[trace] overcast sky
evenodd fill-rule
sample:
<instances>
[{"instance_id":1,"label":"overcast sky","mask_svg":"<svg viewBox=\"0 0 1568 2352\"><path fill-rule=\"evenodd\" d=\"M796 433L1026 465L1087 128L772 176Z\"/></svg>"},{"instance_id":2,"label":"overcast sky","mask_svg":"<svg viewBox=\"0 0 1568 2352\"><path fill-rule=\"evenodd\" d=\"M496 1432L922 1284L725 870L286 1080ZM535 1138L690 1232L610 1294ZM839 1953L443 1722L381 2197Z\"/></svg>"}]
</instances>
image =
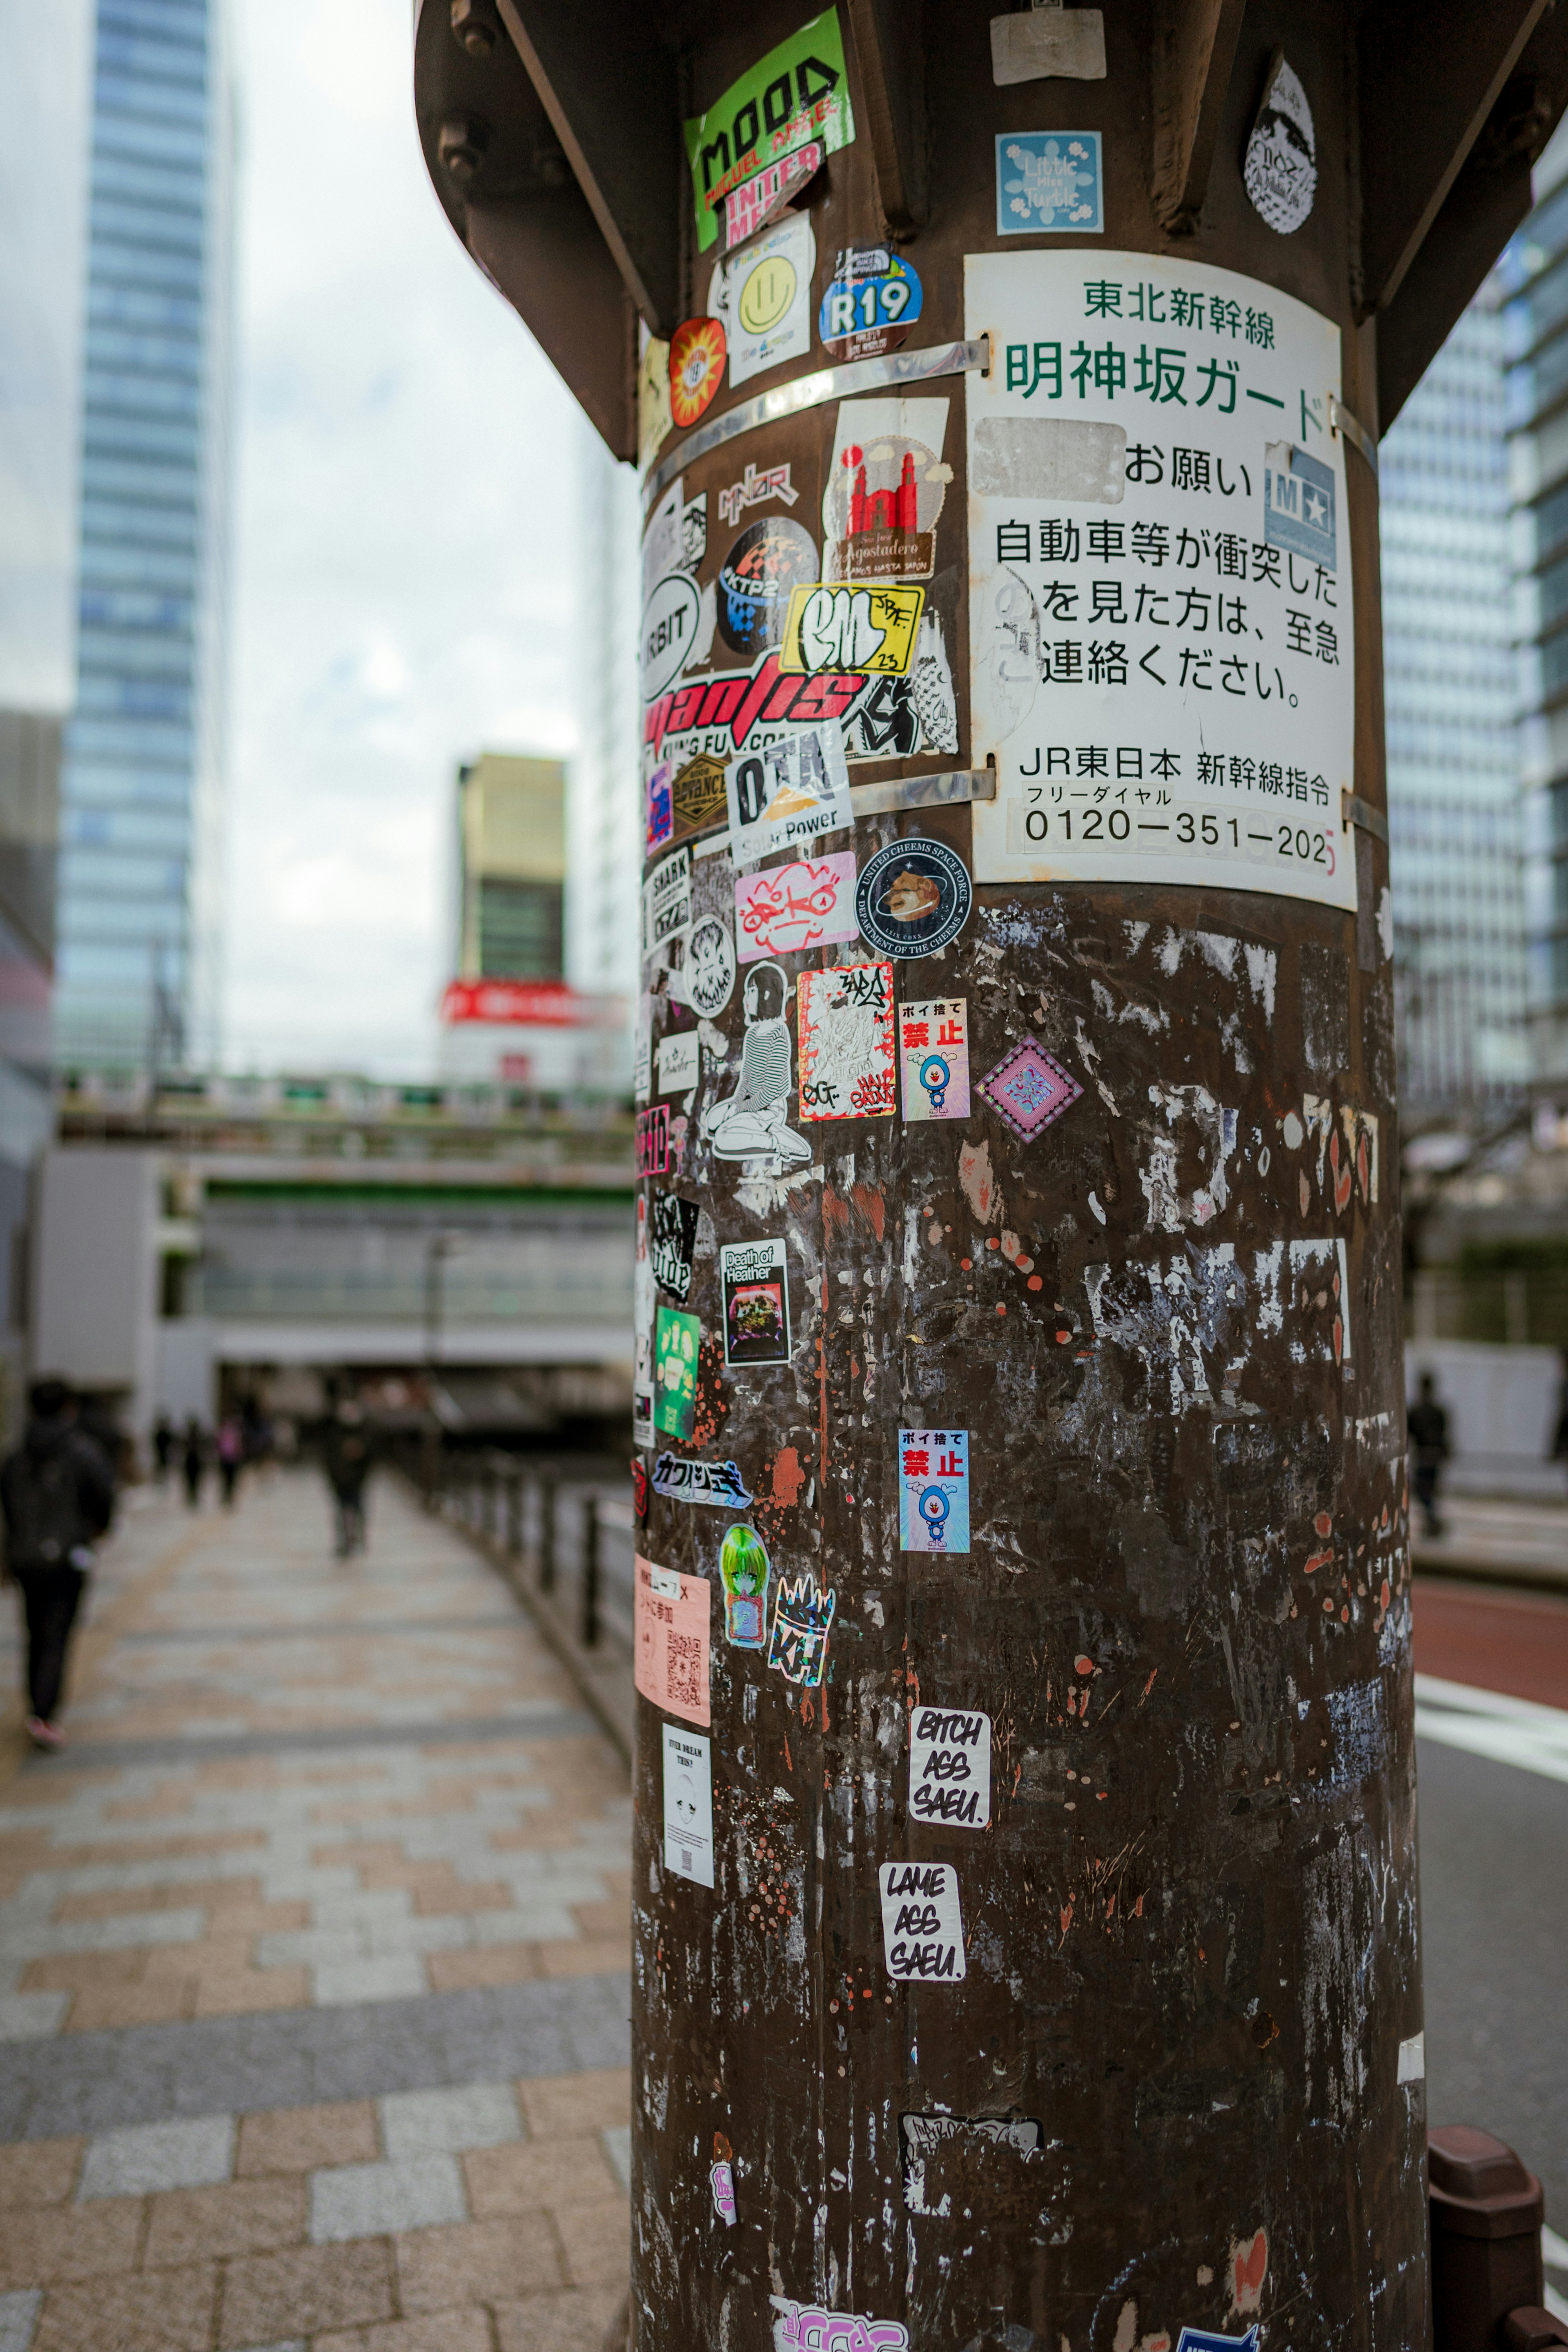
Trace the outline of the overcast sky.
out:
<instances>
[{"instance_id":1,"label":"overcast sky","mask_svg":"<svg viewBox=\"0 0 1568 2352\"><path fill-rule=\"evenodd\" d=\"M445 958L445 887L454 763L480 748L562 751L573 743L571 551L585 446L574 404L518 321L480 276L452 234L426 177L413 121L410 0L235 0L241 108L235 511L227 867L226 1061L231 1067L336 1066L415 1076L429 1069Z\"/></svg>"}]
</instances>

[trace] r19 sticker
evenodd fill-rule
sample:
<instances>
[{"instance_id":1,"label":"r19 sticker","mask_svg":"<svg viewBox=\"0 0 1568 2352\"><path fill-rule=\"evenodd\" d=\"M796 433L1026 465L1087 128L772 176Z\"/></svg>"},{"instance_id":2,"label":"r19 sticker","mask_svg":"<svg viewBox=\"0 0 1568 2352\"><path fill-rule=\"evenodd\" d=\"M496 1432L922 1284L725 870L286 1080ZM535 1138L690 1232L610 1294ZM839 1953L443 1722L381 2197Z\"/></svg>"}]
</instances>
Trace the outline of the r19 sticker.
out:
<instances>
[{"instance_id":1,"label":"r19 sticker","mask_svg":"<svg viewBox=\"0 0 1568 2352\"><path fill-rule=\"evenodd\" d=\"M819 310L818 333L826 349L837 358L848 360L879 356L904 344L908 329L922 314L922 288L917 273L903 257L884 247L862 247L841 249L836 260L833 279L823 295Z\"/></svg>"}]
</instances>

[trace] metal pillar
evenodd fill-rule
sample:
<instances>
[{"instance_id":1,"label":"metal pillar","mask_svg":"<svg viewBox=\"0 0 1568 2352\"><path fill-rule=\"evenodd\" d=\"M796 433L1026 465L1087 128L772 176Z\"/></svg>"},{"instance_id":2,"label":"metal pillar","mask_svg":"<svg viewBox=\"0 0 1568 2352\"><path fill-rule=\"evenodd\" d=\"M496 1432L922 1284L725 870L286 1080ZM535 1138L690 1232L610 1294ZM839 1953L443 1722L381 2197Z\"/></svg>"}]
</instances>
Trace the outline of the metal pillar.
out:
<instances>
[{"instance_id":1,"label":"metal pillar","mask_svg":"<svg viewBox=\"0 0 1568 2352\"><path fill-rule=\"evenodd\" d=\"M1429 2339L1392 1003L1380 676L1375 436L1527 203L1529 160L1563 106L1564 32L1528 5L1409 22L1396 7L1241 10L1238 0L1005 13L851 0L802 24L800 5L640 14L500 0L493 45L455 44L427 0L418 44L421 137L453 223L560 363L613 447L632 454L629 308L662 336L717 310L728 331L674 337L676 430L644 353L646 917L647 1512L639 1571L632 2335L635 2347L1132 2352L1239 2343L1418 2347ZM780 784L757 751L840 726L853 823L786 850L725 835ZM816 161L778 216L752 140L827 96ZM741 264L727 285L700 205L742 153ZM781 869L849 856L843 895ZM755 239L781 228L778 268L754 282ZM762 871L782 877L773 907L735 892Z\"/></svg>"}]
</instances>

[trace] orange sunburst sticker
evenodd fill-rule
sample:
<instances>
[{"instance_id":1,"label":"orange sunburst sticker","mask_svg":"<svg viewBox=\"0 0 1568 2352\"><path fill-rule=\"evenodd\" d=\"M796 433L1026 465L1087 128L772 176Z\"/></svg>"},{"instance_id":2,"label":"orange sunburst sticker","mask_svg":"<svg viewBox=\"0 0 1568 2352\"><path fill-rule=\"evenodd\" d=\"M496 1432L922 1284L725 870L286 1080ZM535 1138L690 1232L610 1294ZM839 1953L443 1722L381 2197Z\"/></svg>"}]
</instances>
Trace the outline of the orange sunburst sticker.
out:
<instances>
[{"instance_id":1,"label":"orange sunburst sticker","mask_svg":"<svg viewBox=\"0 0 1568 2352\"><path fill-rule=\"evenodd\" d=\"M670 346L669 366L672 412L676 426L684 429L695 424L703 415L716 395L723 377L727 358L727 339L723 322L710 316L690 319L677 328Z\"/></svg>"}]
</instances>

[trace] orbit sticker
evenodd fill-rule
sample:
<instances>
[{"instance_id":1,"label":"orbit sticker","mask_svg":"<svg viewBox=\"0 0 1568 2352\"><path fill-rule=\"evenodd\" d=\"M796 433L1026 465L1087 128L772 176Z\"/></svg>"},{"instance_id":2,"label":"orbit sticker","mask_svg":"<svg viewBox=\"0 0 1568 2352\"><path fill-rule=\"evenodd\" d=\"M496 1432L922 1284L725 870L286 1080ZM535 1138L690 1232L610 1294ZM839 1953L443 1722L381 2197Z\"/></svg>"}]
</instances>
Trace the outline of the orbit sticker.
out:
<instances>
[{"instance_id":1,"label":"orbit sticker","mask_svg":"<svg viewBox=\"0 0 1568 2352\"><path fill-rule=\"evenodd\" d=\"M883 955L901 960L935 953L954 939L967 923L973 901L970 877L960 856L944 842L915 836L888 844L861 869L857 882L856 916L861 935Z\"/></svg>"}]
</instances>

